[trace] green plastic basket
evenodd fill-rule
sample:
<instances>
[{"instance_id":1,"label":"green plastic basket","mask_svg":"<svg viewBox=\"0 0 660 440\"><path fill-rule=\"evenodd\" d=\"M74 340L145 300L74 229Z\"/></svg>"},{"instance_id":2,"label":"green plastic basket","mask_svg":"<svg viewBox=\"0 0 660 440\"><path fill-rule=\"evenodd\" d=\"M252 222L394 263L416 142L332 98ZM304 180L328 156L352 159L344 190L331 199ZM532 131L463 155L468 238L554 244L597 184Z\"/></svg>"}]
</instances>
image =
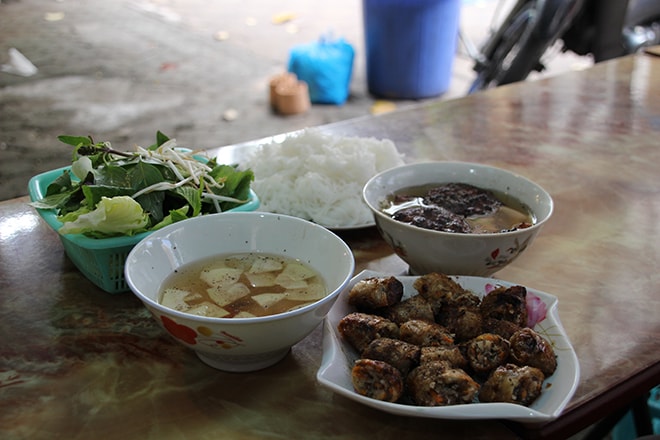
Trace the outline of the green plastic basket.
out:
<instances>
[{"instance_id":1,"label":"green plastic basket","mask_svg":"<svg viewBox=\"0 0 660 440\"><path fill-rule=\"evenodd\" d=\"M58 234L67 255L79 270L91 281L106 292L113 293L124 292L130 290L124 279L124 266L128 253L137 243L150 234L150 232L145 232L138 235L100 239L94 239L81 234ZM71 167L64 167L40 174L31 178L28 185L29 194L32 201L40 200L45 196L48 186L66 170ZM56 231L63 225L57 218L57 213L53 210L36 209L37 211L49 226ZM260 205L259 197L250 189L250 199L247 203L227 211L255 211Z\"/></svg>"}]
</instances>

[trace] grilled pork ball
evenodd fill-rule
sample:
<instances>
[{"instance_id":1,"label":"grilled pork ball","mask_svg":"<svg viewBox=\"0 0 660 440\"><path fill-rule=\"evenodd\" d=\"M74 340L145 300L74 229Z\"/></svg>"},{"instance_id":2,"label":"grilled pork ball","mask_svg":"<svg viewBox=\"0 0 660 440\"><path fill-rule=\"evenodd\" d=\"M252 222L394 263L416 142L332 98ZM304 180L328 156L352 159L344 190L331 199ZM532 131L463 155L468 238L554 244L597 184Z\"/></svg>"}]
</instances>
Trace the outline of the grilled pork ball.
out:
<instances>
[{"instance_id":1,"label":"grilled pork ball","mask_svg":"<svg viewBox=\"0 0 660 440\"><path fill-rule=\"evenodd\" d=\"M341 336L360 353L361 359L354 364L352 375L353 386L359 394L379 400L424 406L441 406L475 402L478 394L480 402L507 402L529 406L540 396L545 378L553 374L557 367L557 360L551 343L532 329L527 327L527 292L524 286L499 287L482 298L462 287L448 275L431 273L417 278L413 284L417 294L402 301L396 278L367 278L357 283L349 294L349 303L359 310L344 317L337 326Z\"/></svg>"},{"instance_id":2,"label":"grilled pork ball","mask_svg":"<svg viewBox=\"0 0 660 440\"><path fill-rule=\"evenodd\" d=\"M420 346L442 346L453 345L454 341L453 335L444 327L434 322L413 319L405 322L399 326L401 340Z\"/></svg>"},{"instance_id":3,"label":"grilled pork ball","mask_svg":"<svg viewBox=\"0 0 660 440\"><path fill-rule=\"evenodd\" d=\"M526 297L527 292L525 287L521 286L513 286L508 288L504 287L500 287L490 292L483 297L480 308L482 316L486 319L499 319L509 321L521 327L526 327L528 319Z\"/></svg>"},{"instance_id":4,"label":"grilled pork ball","mask_svg":"<svg viewBox=\"0 0 660 440\"><path fill-rule=\"evenodd\" d=\"M415 404L422 406L441 406L471 403L477 394L480 386L466 373L461 369L450 367L447 362L436 361L420 365L411 372L406 379L407 392Z\"/></svg>"},{"instance_id":5,"label":"grilled pork ball","mask_svg":"<svg viewBox=\"0 0 660 440\"><path fill-rule=\"evenodd\" d=\"M404 381L401 374L397 369L385 362L377 360L367 359L359 359L355 363L352 369L351 376L353 385L355 390L358 394L382 401L395 402L400 398L404 390Z\"/></svg>"},{"instance_id":6,"label":"grilled pork ball","mask_svg":"<svg viewBox=\"0 0 660 440\"><path fill-rule=\"evenodd\" d=\"M400 324L413 319L417 319L434 322L434 316L431 307L423 297L419 295L414 295L385 309L383 312L383 316L398 324Z\"/></svg>"},{"instance_id":7,"label":"grilled pork ball","mask_svg":"<svg viewBox=\"0 0 660 440\"><path fill-rule=\"evenodd\" d=\"M481 300L477 295L463 288L449 276L439 273L432 273L418 277L413 283L413 287L418 291L420 296L424 297L431 306L436 322L446 327L450 332L454 334L457 341L464 341L472 338L482 333L482 319L479 307Z\"/></svg>"},{"instance_id":8,"label":"grilled pork ball","mask_svg":"<svg viewBox=\"0 0 660 440\"><path fill-rule=\"evenodd\" d=\"M397 339L399 336L399 328L397 324L382 317L359 312L353 312L341 319L338 325L338 330L344 339L359 352L362 352L369 344L372 340L382 337L388 337Z\"/></svg>"},{"instance_id":9,"label":"grilled pork ball","mask_svg":"<svg viewBox=\"0 0 660 440\"><path fill-rule=\"evenodd\" d=\"M447 305L442 310L437 319L437 322L446 327L449 331L453 333L457 342L463 342L473 338L482 333L483 321L482 316L479 310L478 306L455 306Z\"/></svg>"},{"instance_id":10,"label":"grilled pork ball","mask_svg":"<svg viewBox=\"0 0 660 440\"><path fill-rule=\"evenodd\" d=\"M436 361L441 361L448 362L451 367L464 369L468 366L468 362L458 346L427 346L421 347L419 364L429 363Z\"/></svg>"},{"instance_id":11,"label":"grilled pork ball","mask_svg":"<svg viewBox=\"0 0 660 440\"><path fill-rule=\"evenodd\" d=\"M483 321L483 333L493 333L503 337L508 340L515 332L519 331L522 327L512 322L501 319L488 318Z\"/></svg>"},{"instance_id":12,"label":"grilled pork ball","mask_svg":"<svg viewBox=\"0 0 660 440\"><path fill-rule=\"evenodd\" d=\"M420 351L420 347L397 339L387 338L379 338L372 341L361 354L362 358L384 361L398 369L404 377L416 366L419 364Z\"/></svg>"},{"instance_id":13,"label":"grilled pork ball","mask_svg":"<svg viewBox=\"0 0 660 440\"><path fill-rule=\"evenodd\" d=\"M477 336L465 344L465 355L472 370L480 375L486 375L499 366L505 363L509 355L510 350L508 341L500 336L488 333Z\"/></svg>"},{"instance_id":14,"label":"grilled pork ball","mask_svg":"<svg viewBox=\"0 0 660 440\"><path fill-rule=\"evenodd\" d=\"M511 356L515 363L522 365L527 365L538 368L547 376L552 375L557 367L557 361L552 344L531 328L524 328L517 332L510 338L511 350Z\"/></svg>"},{"instance_id":15,"label":"grilled pork ball","mask_svg":"<svg viewBox=\"0 0 660 440\"><path fill-rule=\"evenodd\" d=\"M432 308L436 317L437 317L444 305L465 306L477 306L480 302L479 297L466 290L450 277L444 274L438 273L430 273L419 277L413 282L413 286L416 291L428 301Z\"/></svg>"},{"instance_id":16,"label":"grilled pork ball","mask_svg":"<svg viewBox=\"0 0 660 440\"><path fill-rule=\"evenodd\" d=\"M396 304L401 300L403 293L403 284L396 278L392 276L385 278L371 277L358 281L349 292L348 299L348 303L360 311L369 312Z\"/></svg>"},{"instance_id":17,"label":"grilled pork ball","mask_svg":"<svg viewBox=\"0 0 660 440\"><path fill-rule=\"evenodd\" d=\"M519 404L528 406L536 400L541 394L544 379L544 375L541 370L533 367L527 366L520 367L512 364L507 364L499 367L493 371L481 388L479 392L479 400L482 402L502 402Z\"/></svg>"}]
</instances>

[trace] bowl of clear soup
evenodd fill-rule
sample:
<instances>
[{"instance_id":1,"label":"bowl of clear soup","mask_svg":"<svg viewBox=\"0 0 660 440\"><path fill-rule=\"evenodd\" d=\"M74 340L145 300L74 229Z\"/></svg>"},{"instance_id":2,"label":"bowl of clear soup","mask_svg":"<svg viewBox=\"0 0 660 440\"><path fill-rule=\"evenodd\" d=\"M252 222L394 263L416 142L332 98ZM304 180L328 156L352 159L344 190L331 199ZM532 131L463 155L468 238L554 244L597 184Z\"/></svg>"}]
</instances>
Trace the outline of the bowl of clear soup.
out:
<instances>
[{"instance_id":1,"label":"bowl of clear soup","mask_svg":"<svg viewBox=\"0 0 660 440\"><path fill-rule=\"evenodd\" d=\"M303 339L321 323L341 292L348 284L354 272L354 257L348 245L330 230L297 217L261 212L229 212L197 217L176 223L155 232L137 244L128 255L125 267L125 278L131 290L149 310L157 322L176 340L192 350L204 363L221 370L235 372L255 371L273 365L285 357L292 346Z\"/></svg>"}]
</instances>

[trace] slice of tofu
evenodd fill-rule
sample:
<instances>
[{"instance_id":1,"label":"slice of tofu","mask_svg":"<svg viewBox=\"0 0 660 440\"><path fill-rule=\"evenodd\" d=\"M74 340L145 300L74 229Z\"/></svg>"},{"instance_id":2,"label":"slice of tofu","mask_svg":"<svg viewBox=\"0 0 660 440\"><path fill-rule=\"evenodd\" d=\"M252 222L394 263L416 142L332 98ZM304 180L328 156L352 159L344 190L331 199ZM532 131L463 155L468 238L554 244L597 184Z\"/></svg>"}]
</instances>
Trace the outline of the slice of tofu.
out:
<instances>
[{"instance_id":1,"label":"slice of tofu","mask_svg":"<svg viewBox=\"0 0 660 440\"><path fill-rule=\"evenodd\" d=\"M254 287L269 287L277 285L276 280L276 274L272 272L266 272L262 273L246 273L246 276L250 283Z\"/></svg>"},{"instance_id":2,"label":"slice of tofu","mask_svg":"<svg viewBox=\"0 0 660 440\"><path fill-rule=\"evenodd\" d=\"M312 269L306 266L299 262L289 262L286 266L280 275L293 279L302 280L311 278L315 276L316 274Z\"/></svg>"},{"instance_id":3,"label":"slice of tofu","mask_svg":"<svg viewBox=\"0 0 660 440\"><path fill-rule=\"evenodd\" d=\"M320 299L326 296L327 292L324 286L320 284L314 283L316 284L310 284L304 288L296 289L291 290L286 293L288 299L298 301L315 301Z\"/></svg>"},{"instance_id":4,"label":"slice of tofu","mask_svg":"<svg viewBox=\"0 0 660 440\"><path fill-rule=\"evenodd\" d=\"M211 298L218 306L223 307L249 294L249 288L241 283L235 283L228 286L214 285L206 290Z\"/></svg>"},{"instance_id":5,"label":"slice of tofu","mask_svg":"<svg viewBox=\"0 0 660 440\"><path fill-rule=\"evenodd\" d=\"M179 311L187 311L191 306L185 301L193 299L197 296L186 290L179 289L175 288L169 288L164 290L162 296L161 300L161 304L166 307Z\"/></svg>"},{"instance_id":6,"label":"slice of tofu","mask_svg":"<svg viewBox=\"0 0 660 440\"><path fill-rule=\"evenodd\" d=\"M228 286L232 284L237 283L243 270L239 269L226 267L219 267L221 268L207 269L203 270L200 275L201 279L206 282L209 286L218 287Z\"/></svg>"},{"instance_id":7,"label":"slice of tofu","mask_svg":"<svg viewBox=\"0 0 660 440\"><path fill-rule=\"evenodd\" d=\"M202 316L217 317L221 318L229 315L229 311L217 305L207 301L192 307L187 310L187 313L190 313Z\"/></svg>"},{"instance_id":8,"label":"slice of tofu","mask_svg":"<svg viewBox=\"0 0 660 440\"><path fill-rule=\"evenodd\" d=\"M262 307L266 309L287 297L287 294L283 293L262 293L264 294L253 295L252 298L255 301Z\"/></svg>"},{"instance_id":9,"label":"slice of tofu","mask_svg":"<svg viewBox=\"0 0 660 440\"><path fill-rule=\"evenodd\" d=\"M270 257L262 256L257 256L248 272L253 273L259 273L279 271L283 268L282 262L274 258Z\"/></svg>"},{"instance_id":10,"label":"slice of tofu","mask_svg":"<svg viewBox=\"0 0 660 440\"><path fill-rule=\"evenodd\" d=\"M293 289L303 289L307 287L307 281L303 279L293 279L286 276L282 276L282 273L276 277L276 284L288 290Z\"/></svg>"},{"instance_id":11,"label":"slice of tofu","mask_svg":"<svg viewBox=\"0 0 660 440\"><path fill-rule=\"evenodd\" d=\"M312 269L298 262L292 262L287 264L283 271L276 277L276 283L288 289L301 289L307 287L307 281L317 275Z\"/></svg>"}]
</instances>

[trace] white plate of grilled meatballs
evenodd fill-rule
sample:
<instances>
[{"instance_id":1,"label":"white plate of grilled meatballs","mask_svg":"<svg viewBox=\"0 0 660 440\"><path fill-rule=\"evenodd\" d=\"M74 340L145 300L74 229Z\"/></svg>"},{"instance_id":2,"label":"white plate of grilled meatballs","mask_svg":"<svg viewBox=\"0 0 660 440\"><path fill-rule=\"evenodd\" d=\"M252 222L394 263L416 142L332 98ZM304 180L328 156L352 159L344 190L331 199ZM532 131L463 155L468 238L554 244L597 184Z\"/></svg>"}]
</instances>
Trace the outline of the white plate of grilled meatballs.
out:
<instances>
[{"instance_id":1,"label":"white plate of grilled meatballs","mask_svg":"<svg viewBox=\"0 0 660 440\"><path fill-rule=\"evenodd\" d=\"M556 296L492 278L430 274L419 276L402 276L363 271L354 278L332 308L325 321L322 364L317 373L317 380L337 393L364 404L393 414L444 419L504 419L528 422L550 420L560 415L575 391L579 378L579 366L576 354L559 320Z\"/></svg>"}]
</instances>

